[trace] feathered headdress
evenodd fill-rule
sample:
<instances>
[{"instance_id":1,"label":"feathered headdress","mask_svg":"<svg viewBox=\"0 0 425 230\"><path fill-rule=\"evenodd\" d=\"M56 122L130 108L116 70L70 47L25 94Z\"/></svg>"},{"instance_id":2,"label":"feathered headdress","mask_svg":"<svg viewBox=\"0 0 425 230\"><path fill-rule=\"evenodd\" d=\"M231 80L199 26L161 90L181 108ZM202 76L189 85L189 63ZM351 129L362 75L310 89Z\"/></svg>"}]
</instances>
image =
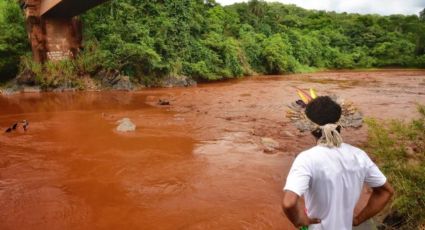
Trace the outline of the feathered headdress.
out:
<instances>
[{"instance_id":1,"label":"feathered headdress","mask_svg":"<svg viewBox=\"0 0 425 230\"><path fill-rule=\"evenodd\" d=\"M298 130L302 132L309 131L313 131L319 128L319 126L313 122L306 116L305 111L306 105L312 100L317 97L317 92L313 89L309 89L309 93L301 89L297 88L297 93L300 99L288 105L289 109L286 114L286 117L290 119L294 124ZM353 104L352 102L348 102L341 98L335 95L328 96L342 107L342 112L341 117L337 124L343 127L350 127L357 128L362 126L363 120L363 116Z\"/></svg>"}]
</instances>

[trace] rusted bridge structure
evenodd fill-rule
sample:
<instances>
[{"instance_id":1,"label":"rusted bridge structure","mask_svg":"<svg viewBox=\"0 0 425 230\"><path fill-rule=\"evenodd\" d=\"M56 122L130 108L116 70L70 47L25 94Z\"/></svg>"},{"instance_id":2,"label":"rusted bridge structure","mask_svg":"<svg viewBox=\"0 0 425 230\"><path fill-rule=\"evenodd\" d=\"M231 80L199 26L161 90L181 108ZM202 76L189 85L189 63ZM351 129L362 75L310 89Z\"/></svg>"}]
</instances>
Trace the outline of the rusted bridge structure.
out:
<instances>
[{"instance_id":1,"label":"rusted bridge structure","mask_svg":"<svg viewBox=\"0 0 425 230\"><path fill-rule=\"evenodd\" d=\"M80 51L82 42L82 26L78 15L108 0L20 0L21 6L25 13L28 34L32 49L34 60L38 62L44 62L50 60L60 60L72 58Z\"/></svg>"}]
</instances>

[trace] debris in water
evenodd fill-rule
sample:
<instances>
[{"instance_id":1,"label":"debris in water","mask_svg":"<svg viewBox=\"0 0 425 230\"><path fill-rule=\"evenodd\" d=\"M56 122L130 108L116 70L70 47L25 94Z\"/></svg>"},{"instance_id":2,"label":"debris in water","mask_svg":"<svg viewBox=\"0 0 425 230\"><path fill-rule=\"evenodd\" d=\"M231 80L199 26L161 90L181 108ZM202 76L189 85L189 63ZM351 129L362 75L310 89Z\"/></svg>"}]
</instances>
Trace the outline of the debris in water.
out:
<instances>
[{"instance_id":1,"label":"debris in water","mask_svg":"<svg viewBox=\"0 0 425 230\"><path fill-rule=\"evenodd\" d=\"M23 120L22 122L17 122L13 123L10 127L5 130L5 133L9 133L16 130L18 127L19 123L20 123L24 124L22 126L25 132L27 130L29 123L27 120Z\"/></svg>"},{"instance_id":2,"label":"debris in water","mask_svg":"<svg viewBox=\"0 0 425 230\"><path fill-rule=\"evenodd\" d=\"M117 131L122 132L126 132L135 131L136 127L136 125L128 118L124 118L116 122L119 124L116 129Z\"/></svg>"},{"instance_id":3,"label":"debris in water","mask_svg":"<svg viewBox=\"0 0 425 230\"><path fill-rule=\"evenodd\" d=\"M170 105L170 102L167 100L163 99L159 99L158 104L161 105Z\"/></svg>"},{"instance_id":4,"label":"debris in water","mask_svg":"<svg viewBox=\"0 0 425 230\"><path fill-rule=\"evenodd\" d=\"M23 123L22 128L23 126L24 131L27 131L29 124L30 123L26 120L23 120L22 123Z\"/></svg>"},{"instance_id":5,"label":"debris in water","mask_svg":"<svg viewBox=\"0 0 425 230\"><path fill-rule=\"evenodd\" d=\"M264 146L265 147L264 150L265 153L272 153L279 147L279 143L275 140L271 138L266 137L262 137L261 140L261 142Z\"/></svg>"}]
</instances>

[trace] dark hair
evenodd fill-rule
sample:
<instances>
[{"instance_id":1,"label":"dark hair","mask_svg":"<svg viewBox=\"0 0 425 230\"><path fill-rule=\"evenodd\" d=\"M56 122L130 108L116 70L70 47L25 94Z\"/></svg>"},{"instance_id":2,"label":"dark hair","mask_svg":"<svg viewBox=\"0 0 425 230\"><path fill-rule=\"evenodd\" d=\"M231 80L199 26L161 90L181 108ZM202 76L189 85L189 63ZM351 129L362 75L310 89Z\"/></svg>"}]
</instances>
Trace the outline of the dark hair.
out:
<instances>
[{"instance_id":1,"label":"dark hair","mask_svg":"<svg viewBox=\"0 0 425 230\"><path fill-rule=\"evenodd\" d=\"M321 126L327 124L331 123L335 123L340 119L342 111L341 106L334 101L328 96L319 96L308 103L306 107L305 113L308 118L313 122Z\"/></svg>"},{"instance_id":2,"label":"dark hair","mask_svg":"<svg viewBox=\"0 0 425 230\"><path fill-rule=\"evenodd\" d=\"M322 130L319 128L316 129L311 132L311 133L316 139L320 139L322 135ZM341 133L341 126L337 126L336 130L340 133Z\"/></svg>"}]
</instances>

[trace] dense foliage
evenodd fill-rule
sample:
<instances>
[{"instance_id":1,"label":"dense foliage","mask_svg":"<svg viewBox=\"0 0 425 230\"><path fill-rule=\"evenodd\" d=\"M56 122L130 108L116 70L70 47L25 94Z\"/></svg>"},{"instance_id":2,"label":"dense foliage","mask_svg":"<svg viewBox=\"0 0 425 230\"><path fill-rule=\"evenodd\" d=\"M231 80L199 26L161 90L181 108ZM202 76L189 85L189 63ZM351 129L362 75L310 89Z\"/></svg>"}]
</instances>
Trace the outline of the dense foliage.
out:
<instances>
[{"instance_id":1,"label":"dense foliage","mask_svg":"<svg viewBox=\"0 0 425 230\"><path fill-rule=\"evenodd\" d=\"M238 77L257 73L272 74L306 71L323 68L337 69L348 68L393 67L425 67L425 19L423 13L408 16L398 15L387 16L338 13L303 9L295 6L254 0L247 3L240 3L224 7L211 0L165 0L161 1L151 0L142 1L132 0L112 0L82 15L86 48L78 61L84 69L80 71L92 75L102 69L115 69L147 84L155 83L158 78L168 75L186 75L198 80L214 80ZM16 70L19 55L29 49L22 39L24 27L21 16L12 0L0 0L0 6L10 8L4 19L0 15L0 72L12 72ZM11 21L10 16L17 19Z\"/></svg>"},{"instance_id":2,"label":"dense foliage","mask_svg":"<svg viewBox=\"0 0 425 230\"><path fill-rule=\"evenodd\" d=\"M16 74L18 70L18 65L20 58L24 54L29 51L29 46L27 38L23 16L21 11L17 3L13 0L0 0L0 79L8 79L13 78Z\"/></svg>"},{"instance_id":3,"label":"dense foliage","mask_svg":"<svg viewBox=\"0 0 425 230\"><path fill-rule=\"evenodd\" d=\"M396 120L389 122L385 122L374 120L368 120L369 132L368 151L377 161L384 173L389 179L390 183L395 187L396 195L388 216L384 220L383 224L386 229L423 229L425 225L425 186L425 106L418 106L420 117L410 122L404 122Z\"/></svg>"}]
</instances>

